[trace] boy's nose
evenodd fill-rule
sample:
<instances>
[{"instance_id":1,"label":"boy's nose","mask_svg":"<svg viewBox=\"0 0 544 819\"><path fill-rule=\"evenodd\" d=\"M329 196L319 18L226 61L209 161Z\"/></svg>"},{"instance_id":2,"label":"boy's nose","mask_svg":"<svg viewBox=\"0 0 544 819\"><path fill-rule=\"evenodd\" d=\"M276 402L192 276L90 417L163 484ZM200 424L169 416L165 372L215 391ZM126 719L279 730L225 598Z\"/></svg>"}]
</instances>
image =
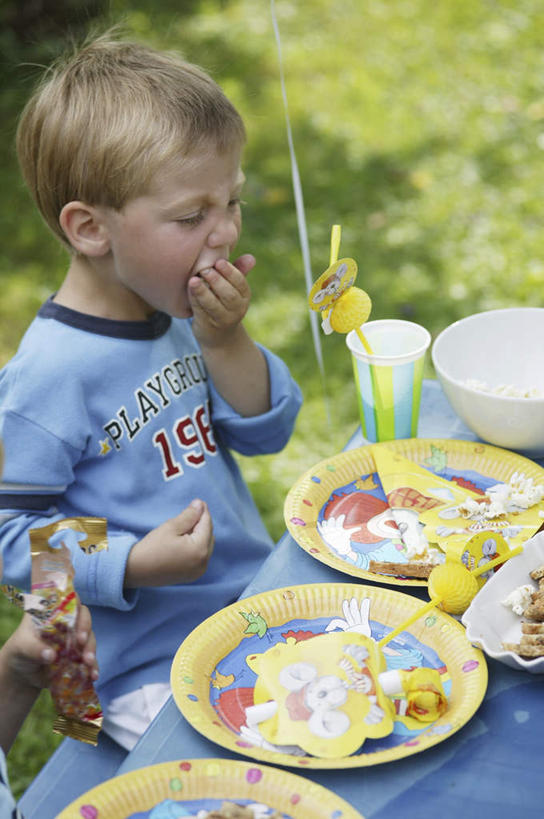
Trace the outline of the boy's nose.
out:
<instances>
[{"instance_id":1,"label":"boy's nose","mask_svg":"<svg viewBox=\"0 0 544 819\"><path fill-rule=\"evenodd\" d=\"M208 240L208 245L213 248L232 248L237 242L239 235L239 226L237 220L230 215L226 215L217 221L209 235Z\"/></svg>"}]
</instances>

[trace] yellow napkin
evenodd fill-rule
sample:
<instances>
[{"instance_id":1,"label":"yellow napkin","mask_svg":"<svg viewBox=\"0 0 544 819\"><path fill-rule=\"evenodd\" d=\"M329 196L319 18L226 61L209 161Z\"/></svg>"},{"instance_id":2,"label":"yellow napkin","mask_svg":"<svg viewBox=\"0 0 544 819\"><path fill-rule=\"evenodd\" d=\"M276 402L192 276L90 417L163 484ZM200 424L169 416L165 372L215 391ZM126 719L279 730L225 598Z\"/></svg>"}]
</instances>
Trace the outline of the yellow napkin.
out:
<instances>
[{"instance_id":1,"label":"yellow napkin","mask_svg":"<svg viewBox=\"0 0 544 819\"><path fill-rule=\"evenodd\" d=\"M355 632L330 632L298 643L292 640L275 645L262 654L248 656L247 662L258 677L254 690L255 705L272 701L278 706L274 715L259 724L259 730L266 740L276 745L297 745L309 754L319 757L334 758L347 756L357 751L367 737L377 738L388 735L393 729L394 706L379 685L378 674L387 668L382 652L371 638Z\"/></svg>"}]
</instances>

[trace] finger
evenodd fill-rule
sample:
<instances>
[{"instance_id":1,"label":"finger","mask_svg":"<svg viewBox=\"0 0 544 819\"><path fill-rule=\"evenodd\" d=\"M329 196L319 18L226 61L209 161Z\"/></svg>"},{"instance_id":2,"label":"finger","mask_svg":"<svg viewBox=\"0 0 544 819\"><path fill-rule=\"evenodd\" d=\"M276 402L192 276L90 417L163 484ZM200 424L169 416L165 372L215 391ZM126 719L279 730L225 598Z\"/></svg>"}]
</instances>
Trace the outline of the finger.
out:
<instances>
[{"instance_id":1,"label":"finger","mask_svg":"<svg viewBox=\"0 0 544 819\"><path fill-rule=\"evenodd\" d=\"M93 631L91 631L88 637L83 646L83 655L87 664L93 664L95 660L96 656L96 639Z\"/></svg>"},{"instance_id":2,"label":"finger","mask_svg":"<svg viewBox=\"0 0 544 819\"><path fill-rule=\"evenodd\" d=\"M244 277L240 272L236 270L239 280L235 284L230 276L228 279L220 274L214 267L201 272L201 277L194 277L189 280L189 298L195 317L199 311L217 322L223 322L228 319L230 312L236 310L245 301L249 302L250 292Z\"/></svg>"},{"instance_id":3,"label":"finger","mask_svg":"<svg viewBox=\"0 0 544 819\"><path fill-rule=\"evenodd\" d=\"M212 527L212 523L211 516L207 507L208 506L204 506L201 514L197 522L194 527L194 531L199 531L201 532L207 529L211 531Z\"/></svg>"},{"instance_id":4,"label":"finger","mask_svg":"<svg viewBox=\"0 0 544 819\"><path fill-rule=\"evenodd\" d=\"M173 521L177 535L188 534L193 530L201 518L204 512L207 508L203 501L199 499L194 499Z\"/></svg>"},{"instance_id":5,"label":"finger","mask_svg":"<svg viewBox=\"0 0 544 819\"><path fill-rule=\"evenodd\" d=\"M215 542L213 534L213 523L209 512L206 508L202 516L194 528L194 535L208 539L208 554L211 554L213 550Z\"/></svg>"},{"instance_id":6,"label":"finger","mask_svg":"<svg viewBox=\"0 0 544 819\"><path fill-rule=\"evenodd\" d=\"M255 257L251 254L244 254L241 256L232 263L239 271L246 275L255 267L256 263Z\"/></svg>"},{"instance_id":7,"label":"finger","mask_svg":"<svg viewBox=\"0 0 544 819\"><path fill-rule=\"evenodd\" d=\"M92 629L91 615L89 609L81 603L78 608L76 625L77 641L84 646L89 638L89 635Z\"/></svg>"},{"instance_id":8,"label":"finger","mask_svg":"<svg viewBox=\"0 0 544 819\"><path fill-rule=\"evenodd\" d=\"M37 665L41 665L52 662L56 656L56 652L54 648L41 639L38 628L34 623L30 615L25 614L18 628L11 637L17 640L17 653L20 657L24 657L25 661L35 662Z\"/></svg>"},{"instance_id":9,"label":"finger","mask_svg":"<svg viewBox=\"0 0 544 819\"><path fill-rule=\"evenodd\" d=\"M82 656L84 664L89 668L91 678L94 680L98 679L99 675L99 671L95 651L87 650L83 652Z\"/></svg>"},{"instance_id":10,"label":"finger","mask_svg":"<svg viewBox=\"0 0 544 819\"><path fill-rule=\"evenodd\" d=\"M345 599L343 602L342 606L344 617L348 623L351 623L350 609L349 605L349 601Z\"/></svg>"},{"instance_id":11,"label":"finger","mask_svg":"<svg viewBox=\"0 0 544 819\"><path fill-rule=\"evenodd\" d=\"M225 259L220 259L215 263L214 267L220 274L241 284L245 281L247 275L253 268L256 262L254 257L250 254L244 254L232 263ZM239 277L241 273L242 278Z\"/></svg>"},{"instance_id":12,"label":"finger","mask_svg":"<svg viewBox=\"0 0 544 819\"><path fill-rule=\"evenodd\" d=\"M205 280L214 292L223 293L228 297L232 292L237 293L242 298L246 298L250 296L250 289L246 277L242 271L225 259L220 259L215 263L214 267L205 272Z\"/></svg>"}]
</instances>

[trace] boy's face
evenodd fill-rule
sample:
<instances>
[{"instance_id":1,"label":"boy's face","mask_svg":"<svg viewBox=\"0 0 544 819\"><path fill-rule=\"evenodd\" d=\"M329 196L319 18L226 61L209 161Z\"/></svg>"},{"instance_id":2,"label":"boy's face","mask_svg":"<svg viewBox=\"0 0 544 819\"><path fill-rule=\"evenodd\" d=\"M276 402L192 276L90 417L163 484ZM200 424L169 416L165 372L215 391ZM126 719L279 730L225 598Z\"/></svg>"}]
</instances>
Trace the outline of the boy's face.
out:
<instances>
[{"instance_id":1,"label":"boy's face","mask_svg":"<svg viewBox=\"0 0 544 819\"><path fill-rule=\"evenodd\" d=\"M240 167L240 149L221 155L211 149L171 163L155 176L147 193L132 200L119 211L105 208L105 222L110 240L112 271L119 300L126 300L127 292L135 295L152 310L161 310L175 317L188 317L192 315L188 292L188 280L202 270L211 267L220 259L228 259L239 238L241 229L240 193L245 179Z\"/></svg>"}]
</instances>

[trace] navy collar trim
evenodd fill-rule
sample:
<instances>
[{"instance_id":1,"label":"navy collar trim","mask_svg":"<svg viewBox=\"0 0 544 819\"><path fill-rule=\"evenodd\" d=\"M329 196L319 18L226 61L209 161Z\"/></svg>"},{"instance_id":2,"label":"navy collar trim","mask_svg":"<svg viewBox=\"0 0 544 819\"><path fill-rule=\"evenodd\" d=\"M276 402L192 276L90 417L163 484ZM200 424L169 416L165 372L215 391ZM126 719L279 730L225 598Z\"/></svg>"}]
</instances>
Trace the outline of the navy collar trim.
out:
<instances>
[{"instance_id":1,"label":"navy collar trim","mask_svg":"<svg viewBox=\"0 0 544 819\"><path fill-rule=\"evenodd\" d=\"M38 312L38 317L53 319L78 329L99 335L132 340L150 340L158 338L165 334L171 325L171 318L168 314L158 311L151 315L148 320L136 321L125 321L109 319L90 315L76 311L53 301L52 295L42 306Z\"/></svg>"}]
</instances>

